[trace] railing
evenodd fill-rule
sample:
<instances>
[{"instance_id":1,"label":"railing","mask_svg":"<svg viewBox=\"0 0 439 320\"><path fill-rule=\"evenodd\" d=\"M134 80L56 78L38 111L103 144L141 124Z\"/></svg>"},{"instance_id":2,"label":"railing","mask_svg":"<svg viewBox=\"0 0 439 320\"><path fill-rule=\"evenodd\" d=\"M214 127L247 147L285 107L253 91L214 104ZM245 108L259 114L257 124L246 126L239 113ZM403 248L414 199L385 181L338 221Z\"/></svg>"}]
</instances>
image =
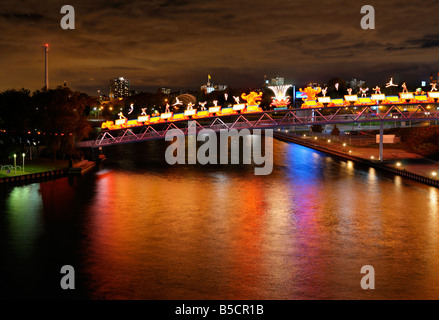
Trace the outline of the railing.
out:
<instances>
[{"instance_id":1,"label":"railing","mask_svg":"<svg viewBox=\"0 0 439 320\"><path fill-rule=\"evenodd\" d=\"M178 128L186 123L195 122L197 131L203 129L211 129L217 131L224 129L241 129L245 128L254 129L258 128L295 127L315 125L342 124L351 124L369 122L380 122L421 121L439 121L439 111L429 111L430 106L417 105L414 111L408 112L401 109L406 107L396 106L392 106L385 112L374 111L371 106L359 107L339 107L299 109L293 109L278 111L268 111L257 113L220 116L215 116L207 118L177 121L160 123L152 125L141 125L133 127L129 127L117 130L103 132L94 140L78 142L77 146L81 148L92 148L115 144L135 142L164 138L167 132L173 128L182 129L186 134L190 123L183 128ZM372 138L363 139L350 137L345 138L349 140L341 141L342 137L334 138L334 139L351 144L363 145L372 143ZM235 121L226 123L222 120L227 118ZM132 130L137 130L142 127L141 133L136 133ZM330 112L330 114L321 114L326 113ZM161 130L158 126L162 126ZM210 121L210 124L205 123Z\"/></svg>"},{"instance_id":2,"label":"railing","mask_svg":"<svg viewBox=\"0 0 439 320\"><path fill-rule=\"evenodd\" d=\"M351 136L339 135L340 136L334 135L332 135L328 133L322 133L310 132L305 135L312 137L316 137L322 139L328 139L342 143L345 143L351 145L363 146L372 144L376 143L376 137L370 136L354 136L356 137Z\"/></svg>"}]
</instances>

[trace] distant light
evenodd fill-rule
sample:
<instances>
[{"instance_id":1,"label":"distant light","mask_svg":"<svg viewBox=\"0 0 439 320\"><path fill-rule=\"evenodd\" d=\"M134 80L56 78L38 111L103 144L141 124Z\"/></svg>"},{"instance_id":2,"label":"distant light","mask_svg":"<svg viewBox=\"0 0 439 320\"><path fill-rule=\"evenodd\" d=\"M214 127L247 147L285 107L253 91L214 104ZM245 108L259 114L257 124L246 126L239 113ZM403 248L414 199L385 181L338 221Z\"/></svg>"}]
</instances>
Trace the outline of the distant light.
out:
<instances>
[{"instance_id":1,"label":"distant light","mask_svg":"<svg viewBox=\"0 0 439 320\"><path fill-rule=\"evenodd\" d=\"M401 165L400 161L399 163L398 161L396 164L397 167L400 167Z\"/></svg>"},{"instance_id":2,"label":"distant light","mask_svg":"<svg viewBox=\"0 0 439 320\"><path fill-rule=\"evenodd\" d=\"M314 137L315 140L317 140L317 137Z\"/></svg>"},{"instance_id":3,"label":"distant light","mask_svg":"<svg viewBox=\"0 0 439 320\"><path fill-rule=\"evenodd\" d=\"M435 177L437 176L437 172L432 172L432 176Z\"/></svg>"},{"instance_id":4,"label":"distant light","mask_svg":"<svg viewBox=\"0 0 439 320\"><path fill-rule=\"evenodd\" d=\"M426 86L426 81L421 81L421 86L424 87Z\"/></svg>"},{"instance_id":5,"label":"distant light","mask_svg":"<svg viewBox=\"0 0 439 320\"><path fill-rule=\"evenodd\" d=\"M371 156L371 159L374 159L374 156Z\"/></svg>"},{"instance_id":6,"label":"distant light","mask_svg":"<svg viewBox=\"0 0 439 320\"><path fill-rule=\"evenodd\" d=\"M346 147L346 143L343 143L343 147Z\"/></svg>"},{"instance_id":7,"label":"distant light","mask_svg":"<svg viewBox=\"0 0 439 320\"><path fill-rule=\"evenodd\" d=\"M332 142L330 141L332 140L328 139L328 143Z\"/></svg>"},{"instance_id":8,"label":"distant light","mask_svg":"<svg viewBox=\"0 0 439 320\"><path fill-rule=\"evenodd\" d=\"M353 151L349 150L349 154L350 153Z\"/></svg>"}]
</instances>

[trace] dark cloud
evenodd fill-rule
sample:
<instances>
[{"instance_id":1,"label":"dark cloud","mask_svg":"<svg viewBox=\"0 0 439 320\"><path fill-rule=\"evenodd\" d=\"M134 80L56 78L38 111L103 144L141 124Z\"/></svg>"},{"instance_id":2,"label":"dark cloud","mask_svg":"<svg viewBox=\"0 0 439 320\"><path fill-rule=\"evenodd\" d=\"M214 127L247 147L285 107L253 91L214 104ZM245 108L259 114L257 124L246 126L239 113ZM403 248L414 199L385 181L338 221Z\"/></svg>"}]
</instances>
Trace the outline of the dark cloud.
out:
<instances>
[{"instance_id":1,"label":"dark cloud","mask_svg":"<svg viewBox=\"0 0 439 320\"><path fill-rule=\"evenodd\" d=\"M41 88L43 82L44 58L41 45L50 42L50 86L61 85L65 79L72 88L94 93L99 89L103 92L108 91L108 80L119 75L130 79L133 87L140 88L168 87L195 88L205 82L207 73L212 74L213 81L237 87L260 86L264 76L281 75L299 84L314 81L324 82L335 76L354 77L378 83L399 76L418 81L439 70L439 60L435 51L439 44L439 34L435 34L439 1L423 0L421 4L407 0L367 1L376 8L376 30L362 30L360 26L362 3L344 0L327 0L310 2L303 0L238 0L148 0L120 0L70 1L4 0L0 17L0 29L9 31L0 33L0 67L7 76L0 78L0 90L13 87ZM76 30L62 30L60 26L62 4L72 4L76 13Z\"/></svg>"},{"instance_id":2,"label":"dark cloud","mask_svg":"<svg viewBox=\"0 0 439 320\"><path fill-rule=\"evenodd\" d=\"M35 21L39 21L43 19L44 17L43 15L35 13L28 14L24 13L0 13L0 17L3 18L10 20L16 20Z\"/></svg>"},{"instance_id":3,"label":"dark cloud","mask_svg":"<svg viewBox=\"0 0 439 320\"><path fill-rule=\"evenodd\" d=\"M407 43L415 46L419 48L425 48L438 47L439 45L439 34L428 34L418 39L408 40Z\"/></svg>"}]
</instances>

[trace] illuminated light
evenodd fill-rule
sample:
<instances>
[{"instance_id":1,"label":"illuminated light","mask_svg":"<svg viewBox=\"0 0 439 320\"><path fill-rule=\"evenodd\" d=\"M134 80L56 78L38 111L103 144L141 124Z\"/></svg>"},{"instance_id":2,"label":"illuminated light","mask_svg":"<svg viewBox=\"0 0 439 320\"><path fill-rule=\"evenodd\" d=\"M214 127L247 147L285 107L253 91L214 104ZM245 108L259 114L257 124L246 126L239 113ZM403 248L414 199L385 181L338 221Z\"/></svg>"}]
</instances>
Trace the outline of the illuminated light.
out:
<instances>
[{"instance_id":1,"label":"illuminated light","mask_svg":"<svg viewBox=\"0 0 439 320\"><path fill-rule=\"evenodd\" d=\"M329 143L332 141L329 139L326 141Z\"/></svg>"},{"instance_id":2,"label":"illuminated light","mask_svg":"<svg viewBox=\"0 0 439 320\"><path fill-rule=\"evenodd\" d=\"M428 92L428 96L431 98L439 98L439 91L434 91L436 92Z\"/></svg>"},{"instance_id":3,"label":"illuminated light","mask_svg":"<svg viewBox=\"0 0 439 320\"><path fill-rule=\"evenodd\" d=\"M173 112L169 112L165 113L162 113L160 116L161 119L168 119L172 117L173 116Z\"/></svg>"},{"instance_id":4,"label":"illuminated light","mask_svg":"<svg viewBox=\"0 0 439 320\"><path fill-rule=\"evenodd\" d=\"M210 107L209 109L209 113L216 113L220 111L221 111L221 107L220 106L216 106L214 107Z\"/></svg>"},{"instance_id":5,"label":"illuminated light","mask_svg":"<svg viewBox=\"0 0 439 320\"><path fill-rule=\"evenodd\" d=\"M236 114L235 110L232 108L223 108L219 113L218 111L218 115L227 115Z\"/></svg>"},{"instance_id":6,"label":"illuminated light","mask_svg":"<svg viewBox=\"0 0 439 320\"><path fill-rule=\"evenodd\" d=\"M386 99L386 98L385 94L372 94L371 96L371 100L377 101L381 101Z\"/></svg>"},{"instance_id":7,"label":"illuminated light","mask_svg":"<svg viewBox=\"0 0 439 320\"><path fill-rule=\"evenodd\" d=\"M354 102L358 100L358 96L356 95L345 95L344 97L346 101L350 102Z\"/></svg>"},{"instance_id":8,"label":"illuminated light","mask_svg":"<svg viewBox=\"0 0 439 320\"><path fill-rule=\"evenodd\" d=\"M137 119L133 119L135 120L130 120L127 122L127 126L136 126L141 125L141 123L139 124L137 121Z\"/></svg>"},{"instance_id":9,"label":"illuminated light","mask_svg":"<svg viewBox=\"0 0 439 320\"><path fill-rule=\"evenodd\" d=\"M288 130L284 131L287 133L288 133Z\"/></svg>"},{"instance_id":10,"label":"illuminated light","mask_svg":"<svg viewBox=\"0 0 439 320\"><path fill-rule=\"evenodd\" d=\"M262 109L257 105L247 105L245 112L248 113L262 112Z\"/></svg>"},{"instance_id":11,"label":"illuminated light","mask_svg":"<svg viewBox=\"0 0 439 320\"><path fill-rule=\"evenodd\" d=\"M107 129L105 128L110 129L114 124L114 122L112 121L107 121L103 123L102 122L101 128L103 129Z\"/></svg>"},{"instance_id":12,"label":"illuminated light","mask_svg":"<svg viewBox=\"0 0 439 320\"><path fill-rule=\"evenodd\" d=\"M346 147L346 143L343 143L343 147Z\"/></svg>"},{"instance_id":13,"label":"illuminated light","mask_svg":"<svg viewBox=\"0 0 439 320\"><path fill-rule=\"evenodd\" d=\"M387 96L385 100L389 102L395 102L393 103L397 102L396 103L400 101L399 97L397 96Z\"/></svg>"},{"instance_id":14,"label":"illuminated light","mask_svg":"<svg viewBox=\"0 0 439 320\"><path fill-rule=\"evenodd\" d=\"M140 122L148 122L149 120L149 116L139 116L138 118L137 116L137 121Z\"/></svg>"},{"instance_id":15,"label":"illuminated light","mask_svg":"<svg viewBox=\"0 0 439 320\"><path fill-rule=\"evenodd\" d=\"M397 87L398 85L393 83L393 79L392 77L388 83L386 83L386 88L388 88L392 86L393 86Z\"/></svg>"},{"instance_id":16,"label":"illuminated light","mask_svg":"<svg viewBox=\"0 0 439 320\"><path fill-rule=\"evenodd\" d=\"M320 93L321 92L321 88L319 87L315 89L310 86L307 86L303 91L300 87L299 91L302 93L306 94L306 98L303 98L304 101L309 100L316 100L316 95Z\"/></svg>"},{"instance_id":17,"label":"illuminated light","mask_svg":"<svg viewBox=\"0 0 439 320\"><path fill-rule=\"evenodd\" d=\"M317 137L314 137L315 140L317 140Z\"/></svg>"},{"instance_id":18,"label":"illuminated light","mask_svg":"<svg viewBox=\"0 0 439 320\"><path fill-rule=\"evenodd\" d=\"M304 134L303 137L306 137L306 134Z\"/></svg>"},{"instance_id":19,"label":"illuminated light","mask_svg":"<svg viewBox=\"0 0 439 320\"><path fill-rule=\"evenodd\" d=\"M290 98L286 96L286 93L289 88L293 86L290 85L283 85L279 86L268 86L268 88L272 90L275 94L275 100L279 100L277 101L283 100L288 98Z\"/></svg>"},{"instance_id":20,"label":"illuminated light","mask_svg":"<svg viewBox=\"0 0 439 320\"><path fill-rule=\"evenodd\" d=\"M110 107L109 109L110 111L113 110L113 107Z\"/></svg>"},{"instance_id":21,"label":"illuminated light","mask_svg":"<svg viewBox=\"0 0 439 320\"><path fill-rule=\"evenodd\" d=\"M151 123L155 123L160 121L162 119L158 116L156 117L151 117L149 121Z\"/></svg>"},{"instance_id":22,"label":"illuminated light","mask_svg":"<svg viewBox=\"0 0 439 320\"><path fill-rule=\"evenodd\" d=\"M245 106L247 105L243 104L237 104L233 105L233 110L237 111L245 109ZM239 100L239 97L238 98Z\"/></svg>"},{"instance_id":23,"label":"illuminated light","mask_svg":"<svg viewBox=\"0 0 439 320\"><path fill-rule=\"evenodd\" d=\"M316 100L306 100L304 104L303 103L302 108L308 108L319 107L319 105Z\"/></svg>"},{"instance_id":24,"label":"illuminated light","mask_svg":"<svg viewBox=\"0 0 439 320\"><path fill-rule=\"evenodd\" d=\"M400 93L399 96L400 94L400 98L405 100L408 99L413 99L414 97L413 93Z\"/></svg>"},{"instance_id":25,"label":"illuminated light","mask_svg":"<svg viewBox=\"0 0 439 320\"><path fill-rule=\"evenodd\" d=\"M437 172L433 172L431 173L433 177L436 177L437 176Z\"/></svg>"},{"instance_id":26,"label":"illuminated light","mask_svg":"<svg viewBox=\"0 0 439 320\"><path fill-rule=\"evenodd\" d=\"M352 153L351 149L350 151L349 149L349 153Z\"/></svg>"},{"instance_id":27,"label":"illuminated light","mask_svg":"<svg viewBox=\"0 0 439 320\"><path fill-rule=\"evenodd\" d=\"M241 96L242 99L246 100L248 105L259 105L261 100L262 100L262 93L263 92L257 93L253 91L248 94L248 95L244 93Z\"/></svg>"},{"instance_id":28,"label":"illuminated light","mask_svg":"<svg viewBox=\"0 0 439 320\"><path fill-rule=\"evenodd\" d=\"M190 110L185 110L184 113L185 116L192 116L196 114L197 112L197 110L196 109L192 109Z\"/></svg>"},{"instance_id":29,"label":"illuminated light","mask_svg":"<svg viewBox=\"0 0 439 320\"><path fill-rule=\"evenodd\" d=\"M275 94L275 98L274 96L271 105L277 106L286 105L287 105L291 102L288 101L289 96L286 96L286 93L289 88L293 86L290 85L283 85L279 86L268 86L268 88L272 90Z\"/></svg>"},{"instance_id":30,"label":"illuminated light","mask_svg":"<svg viewBox=\"0 0 439 320\"><path fill-rule=\"evenodd\" d=\"M371 159L374 159L374 156L371 156Z\"/></svg>"},{"instance_id":31,"label":"illuminated light","mask_svg":"<svg viewBox=\"0 0 439 320\"><path fill-rule=\"evenodd\" d=\"M415 98L416 101L424 101L422 102L428 101L427 96L425 95L416 95Z\"/></svg>"},{"instance_id":32,"label":"illuminated light","mask_svg":"<svg viewBox=\"0 0 439 320\"><path fill-rule=\"evenodd\" d=\"M361 97L358 99L361 104L372 104L372 102L371 98L367 97Z\"/></svg>"},{"instance_id":33,"label":"illuminated light","mask_svg":"<svg viewBox=\"0 0 439 320\"><path fill-rule=\"evenodd\" d=\"M205 110L206 111L202 111L196 112L198 113L194 115L193 118L200 118L209 117L210 115L209 111Z\"/></svg>"},{"instance_id":34,"label":"illuminated light","mask_svg":"<svg viewBox=\"0 0 439 320\"><path fill-rule=\"evenodd\" d=\"M126 118L122 118L124 119L119 119L115 120L115 125L117 126L125 124L127 120Z\"/></svg>"},{"instance_id":35,"label":"illuminated light","mask_svg":"<svg viewBox=\"0 0 439 320\"><path fill-rule=\"evenodd\" d=\"M174 121L185 120L189 118L184 114L186 113L177 113L179 114L174 114L172 118L169 119L169 121ZM188 111L195 111L193 110L185 110Z\"/></svg>"},{"instance_id":36,"label":"illuminated light","mask_svg":"<svg viewBox=\"0 0 439 320\"><path fill-rule=\"evenodd\" d=\"M399 163L398 161L396 164L397 167L400 167L401 165L400 161Z\"/></svg>"},{"instance_id":37,"label":"illuminated light","mask_svg":"<svg viewBox=\"0 0 439 320\"><path fill-rule=\"evenodd\" d=\"M321 103L331 103L331 98L329 97L318 97L318 102Z\"/></svg>"},{"instance_id":38,"label":"illuminated light","mask_svg":"<svg viewBox=\"0 0 439 320\"><path fill-rule=\"evenodd\" d=\"M335 105L333 106L344 106L344 100L341 98L337 99L331 99L331 103Z\"/></svg>"}]
</instances>

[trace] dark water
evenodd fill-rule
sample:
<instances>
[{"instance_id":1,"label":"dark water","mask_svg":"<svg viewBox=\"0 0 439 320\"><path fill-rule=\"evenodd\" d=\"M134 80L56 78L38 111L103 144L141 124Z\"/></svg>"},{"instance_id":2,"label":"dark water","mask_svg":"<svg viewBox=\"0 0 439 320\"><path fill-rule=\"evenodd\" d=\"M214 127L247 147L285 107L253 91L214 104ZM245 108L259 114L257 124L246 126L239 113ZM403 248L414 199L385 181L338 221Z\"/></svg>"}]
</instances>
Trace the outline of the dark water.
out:
<instances>
[{"instance_id":1,"label":"dark water","mask_svg":"<svg viewBox=\"0 0 439 320\"><path fill-rule=\"evenodd\" d=\"M125 299L439 299L439 189L336 159L304 147L274 140L274 169L270 176L254 176L252 166L236 166L166 165L164 158L166 143L157 141L109 148L103 151L109 159L99 171L79 177L0 189L1 298L58 298ZM76 290L64 291L60 287L62 265L72 265L76 272ZM375 270L375 290L363 290L360 285L362 265L372 265Z\"/></svg>"}]
</instances>

